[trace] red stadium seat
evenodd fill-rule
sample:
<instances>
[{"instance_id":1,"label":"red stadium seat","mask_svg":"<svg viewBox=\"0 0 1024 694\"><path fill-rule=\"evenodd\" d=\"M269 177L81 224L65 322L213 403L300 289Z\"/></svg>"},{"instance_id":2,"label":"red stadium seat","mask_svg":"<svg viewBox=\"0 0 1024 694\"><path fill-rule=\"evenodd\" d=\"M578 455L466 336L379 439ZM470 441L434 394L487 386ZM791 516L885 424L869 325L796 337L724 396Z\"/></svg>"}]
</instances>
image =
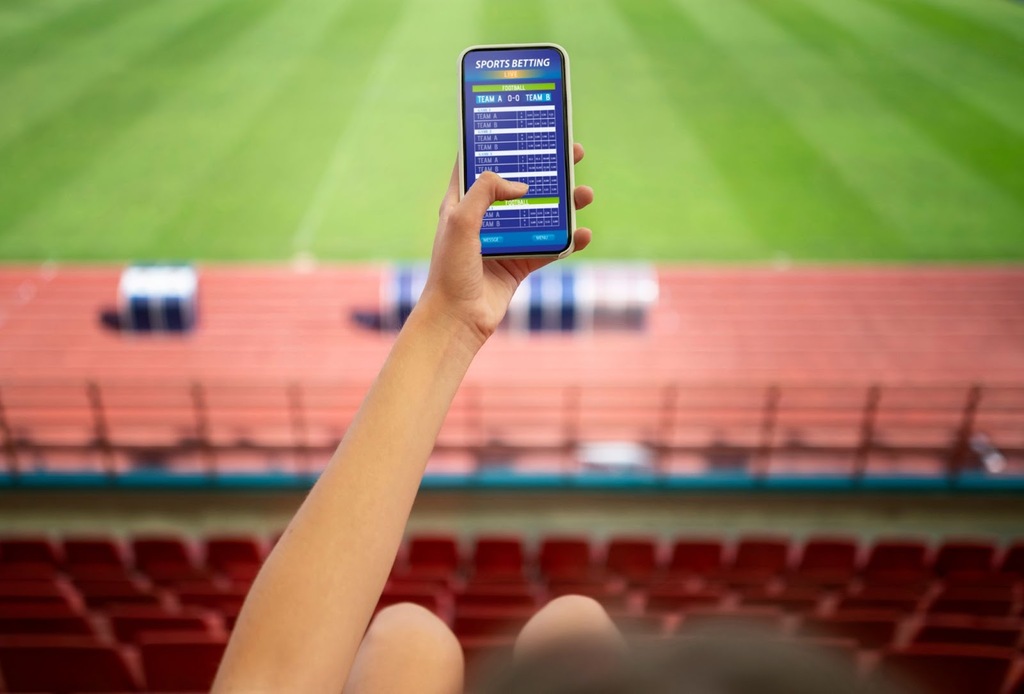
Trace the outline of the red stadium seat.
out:
<instances>
[{"instance_id":1,"label":"red stadium seat","mask_svg":"<svg viewBox=\"0 0 1024 694\"><path fill-rule=\"evenodd\" d=\"M937 552L933 568L934 573L943 577L953 574L989 574L994 570L995 552L995 545L989 542L979 541L960 541L945 541Z\"/></svg>"},{"instance_id":2,"label":"red stadium seat","mask_svg":"<svg viewBox=\"0 0 1024 694\"><path fill-rule=\"evenodd\" d=\"M32 604L37 605L45 604L52 605L66 605L70 606L74 604L73 595L64 585L54 580L22 581L0 581L0 606Z\"/></svg>"},{"instance_id":3,"label":"red stadium seat","mask_svg":"<svg viewBox=\"0 0 1024 694\"><path fill-rule=\"evenodd\" d=\"M606 567L609 573L619 576L631 582L642 583L650 580L658 567L656 542L652 539L619 537L611 539L608 544L606 560Z\"/></svg>"},{"instance_id":4,"label":"red stadium seat","mask_svg":"<svg viewBox=\"0 0 1024 694\"><path fill-rule=\"evenodd\" d=\"M203 576L204 572L197 568L192 559L189 548L182 539L171 536L142 536L134 538L131 543L137 568L155 581L163 583L190 579Z\"/></svg>"},{"instance_id":5,"label":"red stadium seat","mask_svg":"<svg viewBox=\"0 0 1024 694\"><path fill-rule=\"evenodd\" d=\"M623 584L619 582L589 581L584 582L562 581L552 581L548 586L548 592L551 598L569 595L579 595L591 598L599 602L607 610L622 610L626 608L628 595Z\"/></svg>"},{"instance_id":6,"label":"red stadium seat","mask_svg":"<svg viewBox=\"0 0 1024 694\"><path fill-rule=\"evenodd\" d=\"M72 635L97 635L96 625L90 617L65 604L20 604L0 607L0 635L7 636L35 634Z\"/></svg>"},{"instance_id":7,"label":"red stadium seat","mask_svg":"<svg viewBox=\"0 0 1024 694\"><path fill-rule=\"evenodd\" d=\"M212 585L198 584L178 588L175 592L180 603L184 606L202 607L218 611L228 609L240 608L243 603L248 590L240 586L222 587Z\"/></svg>"},{"instance_id":8,"label":"red stadium seat","mask_svg":"<svg viewBox=\"0 0 1024 694\"><path fill-rule=\"evenodd\" d=\"M455 612L452 628L456 636L461 640L465 638L494 637L514 637L534 614L534 610L530 608L499 608L459 607Z\"/></svg>"},{"instance_id":9,"label":"red stadium seat","mask_svg":"<svg viewBox=\"0 0 1024 694\"><path fill-rule=\"evenodd\" d=\"M225 636L193 634L159 633L147 633L139 637L139 649L147 690L153 692L208 692L211 686L227 643Z\"/></svg>"},{"instance_id":10,"label":"red stadium seat","mask_svg":"<svg viewBox=\"0 0 1024 694\"><path fill-rule=\"evenodd\" d=\"M890 645L896 636L900 621L899 612L882 610L864 610L844 612L829 616L811 616L803 618L798 629L799 634L811 637L834 637L853 640L859 643L862 648L877 649Z\"/></svg>"},{"instance_id":11,"label":"red stadium seat","mask_svg":"<svg viewBox=\"0 0 1024 694\"><path fill-rule=\"evenodd\" d=\"M63 545L67 566L72 570L79 566L98 567L102 566L115 567L124 571L126 565L121 547L114 539L99 537L75 537L64 540Z\"/></svg>"},{"instance_id":12,"label":"red stadium seat","mask_svg":"<svg viewBox=\"0 0 1024 694\"><path fill-rule=\"evenodd\" d=\"M549 579L570 580L584 580L593 573L592 554L588 539L584 537L548 537L542 541L539 552L539 566L541 574Z\"/></svg>"},{"instance_id":13,"label":"red stadium seat","mask_svg":"<svg viewBox=\"0 0 1024 694\"><path fill-rule=\"evenodd\" d=\"M535 608L537 604L537 598L531 586L521 585L484 585L468 586L455 595L456 609L469 608Z\"/></svg>"},{"instance_id":14,"label":"red stadium seat","mask_svg":"<svg viewBox=\"0 0 1024 694\"><path fill-rule=\"evenodd\" d=\"M422 575L451 576L457 573L461 564L457 542L454 537L446 536L429 536L424 535L411 538L408 544L408 563L410 575Z\"/></svg>"},{"instance_id":15,"label":"red stadium seat","mask_svg":"<svg viewBox=\"0 0 1024 694\"><path fill-rule=\"evenodd\" d=\"M53 579L57 577L58 573L57 567L49 563L15 562L9 563L0 563L0 581Z\"/></svg>"},{"instance_id":16,"label":"red stadium seat","mask_svg":"<svg viewBox=\"0 0 1024 694\"><path fill-rule=\"evenodd\" d=\"M45 537L17 537L7 536L0 539L0 564L44 564L56 567L62 563L60 553L56 545Z\"/></svg>"},{"instance_id":17,"label":"red stadium seat","mask_svg":"<svg viewBox=\"0 0 1024 694\"><path fill-rule=\"evenodd\" d=\"M823 593L817 588L812 586L787 586L777 590L762 586L757 586L752 589L744 590L741 596L741 603L745 606L774 606L787 612L804 613L812 612L817 608L823 597Z\"/></svg>"},{"instance_id":18,"label":"red stadium seat","mask_svg":"<svg viewBox=\"0 0 1024 694\"><path fill-rule=\"evenodd\" d=\"M1024 578L1024 541L1019 541L1012 544L1006 551L1000 565L1000 572L1015 575Z\"/></svg>"},{"instance_id":19,"label":"red stadium seat","mask_svg":"<svg viewBox=\"0 0 1024 694\"><path fill-rule=\"evenodd\" d=\"M730 568L730 573L758 576L775 576L785 571L788 567L789 545L788 539L782 538L766 538L742 538L737 546L736 553Z\"/></svg>"},{"instance_id":20,"label":"red stadium seat","mask_svg":"<svg viewBox=\"0 0 1024 694\"><path fill-rule=\"evenodd\" d=\"M812 538L805 543L795 573L795 579L801 581L822 585L837 586L846 584L857 571L857 542L851 539L841 538Z\"/></svg>"},{"instance_id":21,"label":"red stadium seat","mask_svg":"<svg viewBox=\"0 0 1024 694\"><path fill-rule=\"evenodd\" d=\"M240 536L218 536L209 538L204 542L206 567L212 571L224 574L233 577L251 578L255 576L264 559L264 554L260 544L254 537Z\"/></svg>"},{"instance_id":22,"label":"red stadium seat","mask_svg":"<svg viewBox=\"0 0 1024 694\"><path fill-rule=\"evenodd\" d=\"M696 607L709 607L719 605L723 600L726 594L719 588L708 588L696 590L691 590L683 588L661 587L652 587L648 592L646 598L646 612L651 613L666 613L683 612Z\"/></svg>"},{"instance_id":23,"label":"red stadium seat","mask_svg":"<svg viewBox=\"0 0 1024 694\"><path fill-rule=\"evenodd\" d=\"M518 578L523 576L524 553L522 541L516 537L491 537L483 536L476 539L473 556L474 577L505 578Z\"/></svg>"},{"instance_id":24,"label":"red stadium seat","mask_svg":"<svg viewBox=\"0 0 1024 694\"><path fill-rule=\"evenodd\" d=\"M136 642L141 635L147 632L184 632L216 634L220 633L220 622L211 612L194 609L186 609L176 613L162 607L129 605L112 607L106 613L112 632L119 642Z\"/></svg>"},{"instance_id":25,"label":"red stadium seat","mask_svg":"<svg viewBox=\"0 0 1024 694\"><path fill-rule=\"evenodd\" d=\"M927 565L927 547L924 542L916 541L879 541L873 546L867 560L864 571L865 581L876 584L913 584L922 582L930 576L930 571Z\"/></svg>"},{"instance_id":26,"label":"red stadium seat","mask_svg":"<svg viewBox=\"0 0 1024 694\"><path fill-rule=\"evenodd\" d=\"M785 621L785 616L780 610L769 607L758 607L727 609L704 607L696 607L687 611L681 624L681 631L685 632L697 628L739 625L782 631Z\"/></svg>"},{"instance_id":27,"label":"red stadium seat","mask_svg":"<svg viewBox=\"0 0 1024 694\"><path fill-rule=\"evenodd\" d=\"M991 587L976 588L969 586L950 586L942 590L929 607L928 612L936 614L953 614L968 615L984 617L1010 616L1014 603L1013 589L999 589Z\"/></svg>"},{"instance_id":28,"label":"red stadium seat","mask_svg":"<svg viewBox=\"0 0 1024 694\"><path fill-rule=\"evenodd\" d=\"M0 667L8 690L14 692L52 692L56 694L69 694L75 692L140 692L140 682L123 647L100 643L89 637L69 637L39 636L35 637L10 637L0 639Z\"/></svg>"},{"instance_id":29,"label":"red stadium seat","mask_svg":"<svg viewBox=\"0 0 1024 694\"><path fill-rule=\"evenodd\" d=\"M980 646L927 644L923 645L913 645L903 649L886 651L880 663L880 671L894 680L920 689L931 694L1000 694L1014 655L1013 650Z\"/></svg>"},{"instance_id":30,"label":"red stadium seat","mask_svg":"<svg viewBox=\"0 0 1024 694\"><path fill-rule=\"evenodd\" d=\"M1006 619L979 619L972 617L929 616L918 625L910 642L917 644L968 644L1012 648L1016 648L1021 641L1022 625L1020 621L1014 618Z\"/></svg>"},{"instance_id":31,"label":"red stadium seat","mask_svg":"<svg viewBox=\"0 0 1024 694\"><path fill-rule=\"evenodd\" d=\"M668 569L668 573L672 575L683 576L693 575L703 577L709 577L719 574L723 567L723 547L721 541L710 539L682 539L674 543Z\"/></svg>"},{"instance_id":32,"label":"red stadium seat","mask_svg":"<svg viewBox=\"0 0 1024 694\"><path fill-rule=\"evenodd\" d=\"M111 579L109 580L77 580L75 584L87 605L92 608L101 608L117 604L152 605L159 605L161 601L161 595L144 581L137 579Z\"/></svg>"},{"instance_id":33,"label":"red stadium seat","mask_svg":"<svg viewBox=\"0 0 1024 694\"><path fill-rule=\"evenodd\" d=\"M894 610L904 612L912 612L918 609L923 597L921 591L916 588L884 587L867 586L861 591L841 597L837 606L840 611L857 610Z\"/></svg>"},{"instance_id":34,"label":"red stadium seat","mask_svg":"<svg viewBox=\"0 0 1024 694\"><path fill-rule=\"evenodd\" d=\"M442 595L441 591L431 587L417 588L405 588L399 589L386 587L378 602L377 609L381 609L395 604L408 603L419 605L437 614L441 611Z\"/></svg>"}]
</instances>

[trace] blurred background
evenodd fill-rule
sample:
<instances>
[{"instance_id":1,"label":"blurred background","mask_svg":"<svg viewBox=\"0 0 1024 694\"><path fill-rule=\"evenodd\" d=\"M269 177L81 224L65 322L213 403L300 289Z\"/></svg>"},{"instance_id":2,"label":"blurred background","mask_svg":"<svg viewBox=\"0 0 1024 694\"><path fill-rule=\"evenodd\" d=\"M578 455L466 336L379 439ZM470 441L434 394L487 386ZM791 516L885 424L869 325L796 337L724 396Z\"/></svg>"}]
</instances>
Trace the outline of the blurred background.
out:
<instances>
[{"instance_id":1,"label":"blurred background","mask_svg":"<svg viewBox=\"0 0 1024 694\"><path fill-rule=\"evenodd\" d=\"M852 658L864 674L895 670L936 694L1020 692L1024 554L1024 6L1011 0L527 0L513 4L456 0L2 0L0 18L0 691L205 691L254 572L344 432L418 293L458 139L457 54L471 43L558 42L571 58L575 134L588 152L575 174L598 198L578 219L596 232L588 251L523 285L504 327L475 362L444 426L382 604L412 600L436 611L454 627L472 664L498 650L536 607L565 592L593 595L628 629L658 635L685 633L687 625L746 618Z\"/></svg>"}]
</instances>

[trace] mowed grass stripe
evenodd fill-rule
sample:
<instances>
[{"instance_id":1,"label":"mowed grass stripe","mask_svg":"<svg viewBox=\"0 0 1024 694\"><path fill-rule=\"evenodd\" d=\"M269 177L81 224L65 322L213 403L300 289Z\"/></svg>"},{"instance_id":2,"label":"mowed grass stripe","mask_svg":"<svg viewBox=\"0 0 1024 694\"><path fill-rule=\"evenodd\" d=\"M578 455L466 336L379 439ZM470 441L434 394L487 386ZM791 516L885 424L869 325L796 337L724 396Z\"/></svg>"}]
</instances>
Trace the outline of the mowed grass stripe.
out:
<instances>
[{"instance_id":1,"label":"mowed grass stripe","mask_svg":"<svg viewBox=\"0 0 1024 694\"><path fill-rule=\"evenodd\" d=\"M59 15L68 11L79 5L94 0L7 0L0 3L0 40L5 40L10 36L16 36L32 30L52 20Z\"/></svg>"},{"instance_id":2,"label":"mowed grass stripe","mask_svg":"<svg viewBox=\"0 0 1024 694\"><path fill-rule=\"evenodd\" d=\"M946 41L987 56L995 62L1016 70L1024 69L1024 42L975 21L967 14L954 11L931 2L923 2L916 0L867 0L870 2L932 32ZM1024 12L1018 20L1024 23Z\"/></svg>"},{"instance_id":3,"label":"mowed grass stripe","mask_svg":"<svg viewBox=\"0 0 1024 694\"><path fill-rule=\"evenodd\" d=\"M143 10L148 3L140 0L90 0L69 5L65 10L26 30L5 38L0 44L0 77L23 66L57 51L63 50L69 43L91 34L104 25L118 22L122 15Z\"/></svg>"},{"instance_id":4,"label":"mowed grass stripe","mask_svg":"<svg viewBox=\"0 0 1024 694\"><path fill-rule=\"evenodd\" d=\"M67 107L102 80L108 79L129 67L143 54L209 7L209 0L152 0L138 3L144 10L137 12L123 13L88 35L48 52L35 61L16 70L0 73L0 92L10 104L17 104L16 108L0 109L0 147L38 120Z\"/></svg>"},{"instance_id":5,"label":"mowed grass stripe","mask_svg":"<svg viewBox=\"0 0 1024 694\"><path fill-rule=\"evenodd\" d=\"M984 26L990 30L998 32L1009 38L1024 42L1024 3L1010 0L948 0L924 0L934 3L960 15L966 16L980 26Z\"/></svg>"},{"instance_id":6,"label":"mowed grass stripe","mask_svg":"<svg viewBox=\"0 0 1024 694\"><path fill-rule=\"evenodd\" d=\"M909 122L921 133L952 156L976 176L1001 189L1011 200L1024 201L1024 138L969 102L916 72L908 69L873 50L845 26L833 21L809 7L793 0L759 0L750 4L789 30L794 38L829 60L842 74L857 82ZM957 181L957 191L966 192L962 181ZM1015 206L1013 210L1019 214L1024 210ZM985 200L986 207L995 201Z\"/></svg>"},{"instance_id":7,"label":"mowed grass stripe","mask_svg":"<svg viewBox=\"0 0 1024 694\"><path fill-rule=\"evenodd\" d=\"M161 102L178 87L188 84L194 73L212 56L225 49L282 0L222 0L147 52L135 63L87 93L64 110L40 122L0 150L0 159L11 174L0 178L0 198L6 202L0 209L0 233L6 236L14 233L19 222L102 156L109 145L136 121L160 106Z\"/></svg>"},{"instance_id":8,"label":"mowed grass stripe","mask_svg":"<svg viewBox=\"0 0 1024 694\"><path fill-rule=\"evenodd\" d=\"M806 0L808 5L838 24L856 28L857 34L870 49L914 70L983 111L1017 133L1024 134L1024 120L1021 116L1021 101L1024 97L1024 73L957 44L936 36L925 28L867 0Z\"/></svg>"},{"instance_id":9,"label":"mowed grass stripe","mask_svg":"<svg viewBox=\"0 0 1024 694\"><path fill-rule=\"evenodd\" d=\"M869 229L839 226L829 231L808 223L804 236L820 243L829 236L853 255L876 254L880 257L900 256L906 251L902 240L905 227L917 220L909 219L902 191L892 189L891 182L878 175L878 169L899 172L910 158L920 158L940 168L950 163L943 160L943 154L919 139L853 82L847 81L828 63L800 46L784 29L764 18L743 0L721 0L713 6L698 1L674 0L723 54L728 54L753 88L783 116L838 177L883 223ZM894 149L888 142L903 141L905 146ZM801 200L801 191L793 190L794 200Z\"/></svg>"},{"instance_id":10,"label":"mowed grass stripe","mask_svg":"<svg viewBox=\"0 0 1024 694\"><path fill-rule=\"evenodd\" d=\"M577 138L587 146L587 157L577 169L577 182L594 186L597 194L596 203L579 214L579 224L595 229L594 241L583 258L603 257L643 259L661 257L669 247L676 257L692 260L731 260L764 257L770 250L750 230L729 189L695 133L684 127L666 96L666 86L655 73L633 34L623 27L619 16L608 0L565 0L547 6L554 38L568 49L573 67L574 130Z\"/></svg>"},{"instance_id":11,"label":"mowed grass stripe","mask_svg":"<svg viewBox=\"0 0 1024 694\"><path fill-rule=\"evenodd\" d=\"M796 257L819 259L874 256L883 251L864 243L859 233L882 237L886 222L847 184L816 147L809 143L784 113L766 100L729 53L722 50L671 0L652 0L642 3L618 0L618 11L637 35L637 44L646 47L680 119L697 133L754 230L779 250Z\"/></svg>"},{"instance_id":12,"label":"mowed grass stripe","mask_svg":"<svg viewBox=\"0 0 1024 694\"><path fill-rule=\"evenodd\" d=\"M194 71L190 80L167 95L159 107L139 119L108 147L103 155L62 191L61 197L22 222L23 234L61 236L63 252L93 257L116 252L144 257L167 256L157 237L171 217L197 194L216 202L221 190L201 186L206 175L239 144L248 126L282 84L293 77L293 68L324 33L335 15L341 12L346 4L313 0L293 0L280 3L242 36ZM249 243L237 243L238 225L216 229L218 237L235 236L237 248L244 250ZM87 229L101 225L105 232L101 240L91 239ZM153 159L153 145L159 145L160 157ZM254 192L257 202L263 191Z\"/></svg>"},{"instance_id":13,"label":"mowed grass stripe","mask_svg":"<svg viewBox=\"0 0 1024 694\"><path fill-rule=\"evenodd\" d=\"M321 186L331 194L319 212L319 223L311 227L307 248L318 257L378 259L426 259L430 252L440 200L448 184L458 142L458 75L456 59L463 48L482 39L478 29L479 7L476 0L448 0L440 11L436 0L409 0L400 20L382 44L369 69L370 75L358 104L336 146L338 152ZM309 208L307 220L313 220L314 208Z\"/></svg>"},{"instance_id":14,"label":"mowed grass stripe","mask_svg":"<svg viewBox=\"0 0 1024 694\"><path fill-rule=\"evenodd\" d=\"M192 253L221 258L281 258L290 255L290 237L323 170L323 159L329 156L340 129L347 127L367 79L367 56L376 54L399 14L403 0L384 0L374 3L352 0L326 24L320 37L302 53L257 114L249 122L229 152L206 175L195 180L192 192L181 209L165 222L153 244L167 254L185 256ZM240 245L235 234L225 232L234 229L246 229L246 242Z\"/></svg>"}]
</instances>

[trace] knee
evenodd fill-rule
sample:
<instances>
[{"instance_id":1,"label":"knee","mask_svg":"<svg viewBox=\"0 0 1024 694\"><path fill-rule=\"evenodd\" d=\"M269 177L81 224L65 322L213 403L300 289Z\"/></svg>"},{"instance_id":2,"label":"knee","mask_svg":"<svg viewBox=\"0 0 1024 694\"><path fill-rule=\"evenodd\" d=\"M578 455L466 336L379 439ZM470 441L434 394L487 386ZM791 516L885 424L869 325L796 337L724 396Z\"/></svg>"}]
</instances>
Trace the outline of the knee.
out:
<instances>
[{"instance_id":1,"label":"knee","mask_svg":"<svg viewBox=\"0 0 1024 694\"><path fill-rule=\"evenodd\" d=\"M421 606L410 603L399 603L382 609L373 619L365 638L374 644L387 643L399 644L407 655L421 656L441 667L449 667L460 672L463 665L463 657L460 644L446 624L434 614Z\"/></svg>"},{"instance_id":2,"label":"knee","mask_svg":"<svg viewBox=\"0 0 1024 694\"><path fill-rule=\"evenodd\" d=\"M528 654L549 645L570 639L581 638L618 643L622 641L621 635L604 608L595 599L577 595L567 595L552 600L533 617L522 630L515 644L516 655Z\"/></svg>"}]
</instances>

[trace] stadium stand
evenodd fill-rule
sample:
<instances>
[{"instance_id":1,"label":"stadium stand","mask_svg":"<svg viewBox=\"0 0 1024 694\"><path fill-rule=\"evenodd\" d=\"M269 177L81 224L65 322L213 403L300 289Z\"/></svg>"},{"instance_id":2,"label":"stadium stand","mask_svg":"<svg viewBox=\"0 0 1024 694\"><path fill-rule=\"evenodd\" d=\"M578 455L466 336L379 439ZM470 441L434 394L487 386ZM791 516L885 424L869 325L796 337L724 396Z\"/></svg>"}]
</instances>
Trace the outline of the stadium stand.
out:
<instances>
[{"instance_id":1,"label":"stadium stand","mask_svg":"<svg viewBox=\"0 0 1024 694\"><path fill-rule=\"evenodd\" d=\"M603 543L584 536L549 536L532 541L513 535L482 535L469 539L453 536L409 536L378 606L410 601L425 606L453 627L472 667L497 652L509 650L514 635L540 604L572 591L596 596L625 631L649 636L684 634L700 625L740 622L757 624L799 641L814 643L857 658L866 677L883 672L922 684L935 693L1002 694L1012 692L1018 669L1024 666L1024 578L1017 574L994 593L949 583L951 557L961 556L963 547L986 547L985 553L968 552L972 570L1001 565L1019 551L1020 544L954 538L934 544L885 537L864 545L851 538L763 536L660 540L653 537L614 537ZM48 561L54 574L0 581L0 670L8 691L206 691L244 595L234 574L236 557L247 567L263 559L264 538L252 535L189 537L165 534L118 538L0 537L0 568ZM117 561L125 577L99 582L72 574L84 558ZM921 582L912 587L864 584L880 568L912 569ZM209 584L162 582L167 560L192 562L188 567L206 574ZM769 576L762 586L732 580L735 569ZM807 571L828 570L827 583L804 580ZM572 548L565 564L551 562L559 547ZM846 583L835 583L837 568L846 575ZM413 564L426 570L417 578Z\"/></svg>"}]
</instances>

